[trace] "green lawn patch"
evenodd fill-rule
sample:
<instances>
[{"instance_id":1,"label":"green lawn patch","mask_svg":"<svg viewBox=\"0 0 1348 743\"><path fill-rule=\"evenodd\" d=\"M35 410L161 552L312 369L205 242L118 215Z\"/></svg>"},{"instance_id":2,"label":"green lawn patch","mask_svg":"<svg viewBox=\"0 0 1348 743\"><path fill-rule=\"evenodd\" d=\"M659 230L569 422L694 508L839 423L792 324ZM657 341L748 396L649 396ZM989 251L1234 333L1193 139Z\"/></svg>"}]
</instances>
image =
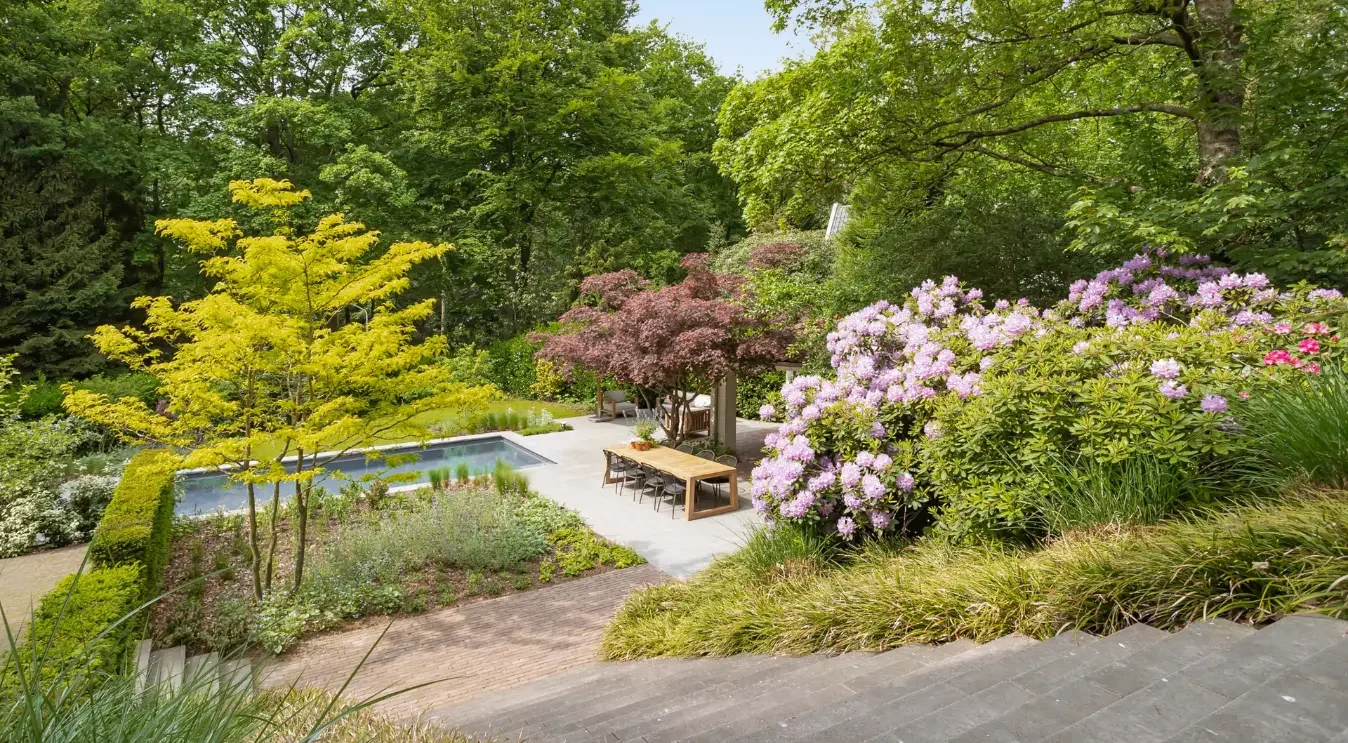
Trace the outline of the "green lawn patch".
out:
<instances>
[{"instance_id":1,"label":"green lawn patch","mask_svg":"<svg viewBox=\"0 0 1348 743\"><path fill-rule=\"evenodd\" d=\"M1343 618L1348 610L1348 501L1338 494L1308 497L1276 505L1247 506L1150 527L1102 528L1078 532L1036 550L1000 546L960 547L928 539L910 546L876 543L857 554L839 557L826 542L809 543L788 531L756 534L746 549L720 560L692 579L643 589L630 596L607 631L602 652L608 658L877 650L908 644L947 642L961 637L985 642L1015 631L1043 639L1070 627L1103 635L1139 621L1167 630L1214 616L1250 623L1265 623L1290 613L1308 611Z\"/></svg>"}]
</instances>

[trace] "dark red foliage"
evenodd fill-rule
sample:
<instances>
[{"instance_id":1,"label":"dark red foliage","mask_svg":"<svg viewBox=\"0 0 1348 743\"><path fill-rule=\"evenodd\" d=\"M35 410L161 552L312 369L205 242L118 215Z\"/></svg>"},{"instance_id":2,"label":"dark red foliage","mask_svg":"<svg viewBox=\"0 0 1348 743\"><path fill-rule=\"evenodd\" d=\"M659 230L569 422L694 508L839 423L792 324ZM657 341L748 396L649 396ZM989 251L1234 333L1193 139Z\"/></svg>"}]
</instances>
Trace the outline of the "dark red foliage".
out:
<instances>
[{"instance_id":1,"label":"dark red foliage","mask_svg":"<svg viewBox=\"0 0 1348 743\"><path fill-rule=\"evenodd\" d=\"M789 265L801 259L805 254L804 246L792 243L772 243L756 247L751 250L748 261L749 267L759 269L773 269Z\"/></svg>"},{"instance_id":2,"label":"dark red foliage","mask_svg":"<svg viewBox=\"0 0 1348 743\"><path fill-rule=\"evenodd\" d=\"M590 277L582 283L582 293L598 306L579 306L562 315L563 330L546 338L538 357L551 360L567 371L579 367L618 382L651 391L662 397L675 390L706 392L732 368L742 373L761 370L784 358L791 338L789 333L750 316L733 299L733 284L711 272L706 255L689 255L682 262L689 272L682 284L656 289L636 289L645 284L632 270Z\"/></svg>"}]
</instances>

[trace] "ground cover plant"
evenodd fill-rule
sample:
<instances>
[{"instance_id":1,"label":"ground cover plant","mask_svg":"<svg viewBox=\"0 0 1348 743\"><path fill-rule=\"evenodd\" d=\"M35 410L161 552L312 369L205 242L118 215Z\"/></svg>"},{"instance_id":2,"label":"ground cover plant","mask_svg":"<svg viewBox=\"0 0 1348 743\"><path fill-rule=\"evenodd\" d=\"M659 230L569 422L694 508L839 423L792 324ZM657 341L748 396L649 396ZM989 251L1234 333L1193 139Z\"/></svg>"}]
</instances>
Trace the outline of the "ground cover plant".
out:
<instances>
[{"instance_id":1,"label":"ground cover plant","mask_svg":"<svg viewBox=\"0 0 1348 743\"><path fill-rule=\"evenodd\" d=\"M386 488L349 486L340 494L322 493L311 507L312 540L308 546L311 569L296 590L273 590L259 603L251 595L246 577L249 547L240 515L178 521L167 585L184 589L163 599L152 611L151 631L160 645L186 644L193 650L229 651L253 642L272 653L282 652L301 637L373 616L395 615L469 603L642 562L632 550L608 543L589 530L575 513L531 492L525 476L501 464L492 473L437 471L432 487L388 494ZM283 585L294 565L293 515L287 507L277 517L276 585Z\"/></svg>"}]
</instances>

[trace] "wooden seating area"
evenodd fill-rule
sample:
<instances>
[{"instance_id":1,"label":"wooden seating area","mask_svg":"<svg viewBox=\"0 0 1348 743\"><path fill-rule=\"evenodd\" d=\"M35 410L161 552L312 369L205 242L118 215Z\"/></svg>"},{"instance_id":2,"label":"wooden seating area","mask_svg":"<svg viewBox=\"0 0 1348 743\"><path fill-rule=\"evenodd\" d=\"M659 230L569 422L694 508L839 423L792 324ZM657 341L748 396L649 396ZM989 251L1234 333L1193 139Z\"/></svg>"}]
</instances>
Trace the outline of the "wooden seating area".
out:
<instances>
[{"instance_id":1,"label":"wooden seating area","mask_svg":"<svg viewBox=\"0 0 1348 743\"><path fill-rule=\"evenodd\" d=\"M682 494L685 519L689 520L731 512L738 510L737 471L734 465L660 446L644 451L636 450L628 444L618 444L604 448L605 462L604 484L624 482L656 491L655 497L671 497L671 514ZM718 482L728 485L728 504L702 508L698 506L698 483L712 484Z\"/></svg>"}]
</instances>

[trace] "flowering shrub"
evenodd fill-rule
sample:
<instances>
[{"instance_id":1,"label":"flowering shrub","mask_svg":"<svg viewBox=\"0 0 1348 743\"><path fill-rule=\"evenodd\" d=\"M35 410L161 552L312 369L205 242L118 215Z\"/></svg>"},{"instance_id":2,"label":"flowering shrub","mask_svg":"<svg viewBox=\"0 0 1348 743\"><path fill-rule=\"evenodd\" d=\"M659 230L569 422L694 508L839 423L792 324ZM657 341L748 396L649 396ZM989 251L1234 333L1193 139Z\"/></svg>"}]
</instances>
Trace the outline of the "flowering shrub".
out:
<instances>
[{"instance_id":1,"label":"flowering shrub","mask_svg":"<svg viewBox=\"0 0 1348 743\"><path fill-rule=\"evenodd\" d=\"M1200 257L1185 256L1171 263L1164 254L1148 252L1070 287L1068 297L1049 310L1001 301L987 308L980 291L962 286L954 276L917 287L902 307L882 301L844 318L827 340L836 379L802 376L782 388L783 409L763 410L786 421L768 441L769 455L755 470L751 494L755 507L769 519L817 522L850 538L860 532L912 527L935 505L938 526L951 532L1029 530L1028 506L1047 486L1035 469L1079 455L1115 463L1143 453L1183 467L1199 468L1218 463L1239 444L1240 435L1227 413L1233 405L1282 379L1315 372L1341 351L1333 323L1348 308L1338 291L1301 287L1279 292L1261 274L1237 275Z\"/></svg>"}]
</instances>

